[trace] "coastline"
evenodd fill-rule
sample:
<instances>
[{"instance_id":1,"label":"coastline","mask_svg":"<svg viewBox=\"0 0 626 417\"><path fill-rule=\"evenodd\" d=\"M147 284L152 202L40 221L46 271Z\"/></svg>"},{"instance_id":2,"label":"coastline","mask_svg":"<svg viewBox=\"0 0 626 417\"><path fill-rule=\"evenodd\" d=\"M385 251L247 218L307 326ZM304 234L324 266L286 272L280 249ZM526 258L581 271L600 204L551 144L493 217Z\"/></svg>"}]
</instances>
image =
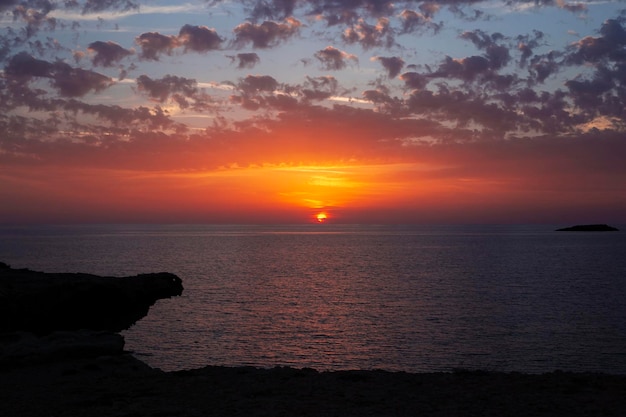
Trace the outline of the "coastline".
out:
<instances>
[{"instance_id":1,"label":"coastline","mask_svg":"<svg viewBox=\"0 0 626 417\"><path fill-rule=\"evenodd\" d=\"M213 367L184 371L166 372L151 368L128 353L118 355L57 361L0 370L0 414L8 416L170 416L174 417L215 416L402 416L417 415L442 416L623 416L626 409L626 375L617 375L556 372L538 375L515 373L508 374L477 371L461 371L449 373L416 374L380 371L350 371L320 372L310 369L276 368L272 369Z\"/></svg>"},{"instance_id":2,"label":"coastline","mask_svg":"<svg viewBox=\"0 0 626 417\"><path fill-rule=\"evenodd\" d=\"M556 372L541 374L504 373L459 370L451 373L417 373L374 371L345 371L319 372L314 369L233 367L210 366L199 369L168 372L152 368L125 350L123 337L118 334L120 328L126 328L145 315L156 300L182 294L182 281L173 274L162 273L116 278L79 274L48 274L24 269L16 270L0 262L0 292L4 319L0 323L0 416L111 417L168 416L175 417L226 416L431 416L623 416L626 409L626 375ZM109 313L98 306L126 306L115 321L101 319Z\"/></svg>"}]
</instances>

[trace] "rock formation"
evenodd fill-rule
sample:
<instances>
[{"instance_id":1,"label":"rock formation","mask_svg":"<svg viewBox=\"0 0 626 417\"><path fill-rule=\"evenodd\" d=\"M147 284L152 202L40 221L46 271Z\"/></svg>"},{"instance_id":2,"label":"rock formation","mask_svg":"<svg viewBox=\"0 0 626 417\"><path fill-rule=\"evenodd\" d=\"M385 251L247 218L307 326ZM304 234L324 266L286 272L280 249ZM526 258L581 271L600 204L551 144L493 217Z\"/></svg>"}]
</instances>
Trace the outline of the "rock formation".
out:
<instances>
[{"instance_id":1,"label":"rock formation","mask_svg":"<svg viewBox=\"0 0 626 417\"><path fill-rule=\"evenodd\" d=\"M80 273L47 273L32 271L28 269L14 269L0 261L0 365L40 362L67 357L81 357L123 353L124 339L117 333L128 328L148 313L149 309L157 300L179 295L183 292L182 280L172 273L152 273L120 278L114 277L104 277Z\"/></svg>"},{"instance_id":2,"label":"rock formation","mask_svg":"<svg viewBox=\"0 0 626 417\"><path fill-rule=\"evenodd\" d=\"M54 331L68 331L86 329L100 331L118 332L127 329L148 313L149 308L159 299L180 295L183 289L181 279L172 273L153 273L121 278L113 277L104 277L79 273L46 273L33 271L26 269L14 269L0 262L0 332L23 331L44 335Z\"/></svg>"}]
</instances>

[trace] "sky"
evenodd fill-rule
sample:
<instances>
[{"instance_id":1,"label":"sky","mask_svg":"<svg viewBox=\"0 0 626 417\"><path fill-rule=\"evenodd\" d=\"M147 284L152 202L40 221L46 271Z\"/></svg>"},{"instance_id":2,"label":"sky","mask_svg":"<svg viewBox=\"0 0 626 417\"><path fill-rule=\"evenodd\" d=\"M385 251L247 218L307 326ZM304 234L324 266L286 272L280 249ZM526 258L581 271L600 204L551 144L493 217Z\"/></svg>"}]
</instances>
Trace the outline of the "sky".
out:
<instances>
[{"instance_id":1,"label":"sky","mask_svg":"<svg viewBox=\"0 0 626 417\"><path fill-rule=\"evenodd\" d=\"M626 223L626 3L621 1L499 0L390 1L384 0L150 1L136 0L0 0L0 223L455 223Z\"/></svg>"}]
</instances>

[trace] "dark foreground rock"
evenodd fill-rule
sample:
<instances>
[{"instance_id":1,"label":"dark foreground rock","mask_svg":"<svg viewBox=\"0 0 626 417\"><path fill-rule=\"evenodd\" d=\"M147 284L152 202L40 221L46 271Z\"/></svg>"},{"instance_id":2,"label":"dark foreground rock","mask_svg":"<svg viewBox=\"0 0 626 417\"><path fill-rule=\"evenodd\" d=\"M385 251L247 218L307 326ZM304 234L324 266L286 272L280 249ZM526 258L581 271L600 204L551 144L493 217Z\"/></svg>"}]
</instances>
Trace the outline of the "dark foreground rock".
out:
<instances>
[{"instance_id":1,"label":"dark foreground rock","mask_svg":"<svg viewBox=\"0 0 626 417\"><path fill-rule=\"evenodd\" d=\"M510 416L626 416L626 376L563 373L559 372L537 375L472 372L414 374L373 371L317 372L313 370L284 368L267 369L212 367L189 371L165 372L153 369L129 355L113 356L53 363L0 371L0 415L29 417L42 416L71 417L111 416L115 417L164 416L176 417L227 416L430 416Z\"/></svg>"},{"instance_id":2,"label":"dark foreground rock","mask_svg":"<svg viewBox=\"0 0 626 417\"><path fill-rule=\"evenodd\" d=\"M181 279L174 274L166 273L143 274L130 277L104 277L79 273L46 273L33 271L26 269L14 269L0 262L0 332L11 332L20 331L43 335L56 331L72 331L86 329L100 331L119 332L128 328L148 313L149 309L157 300L181 295L183 288Z\"/></svg>"},{"instance_id":3,"label":"dark foreground rock","mask_svg":"<svg viewBox=\"0 0 626 417\"><path fill-rule=\"evenodd\" d=\"M616 228L605 224L593 224L589 225L577 225L569 227L557 229L556 231L620 231Z\"/></svg>"}]
</instances>

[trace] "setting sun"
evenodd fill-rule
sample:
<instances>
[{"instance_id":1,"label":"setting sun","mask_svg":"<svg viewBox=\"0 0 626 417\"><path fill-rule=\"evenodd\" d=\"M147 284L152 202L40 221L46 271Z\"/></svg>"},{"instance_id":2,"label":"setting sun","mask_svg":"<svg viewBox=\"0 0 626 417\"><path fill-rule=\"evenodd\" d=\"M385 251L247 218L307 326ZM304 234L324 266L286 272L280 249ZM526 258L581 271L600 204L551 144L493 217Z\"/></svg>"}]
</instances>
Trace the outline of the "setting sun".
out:
<instances>
[{"instance_id":1,"label":"setting sun","mask_svg":"<svg viewBox=\"0 0 626 417\"><path fill-rule=\"evenodd\" d=\"M327 214L322 212L323 213L318 213L316 216L317 222L321 223L325 222L328 218Z\"/></svg>"}]
</instances>

